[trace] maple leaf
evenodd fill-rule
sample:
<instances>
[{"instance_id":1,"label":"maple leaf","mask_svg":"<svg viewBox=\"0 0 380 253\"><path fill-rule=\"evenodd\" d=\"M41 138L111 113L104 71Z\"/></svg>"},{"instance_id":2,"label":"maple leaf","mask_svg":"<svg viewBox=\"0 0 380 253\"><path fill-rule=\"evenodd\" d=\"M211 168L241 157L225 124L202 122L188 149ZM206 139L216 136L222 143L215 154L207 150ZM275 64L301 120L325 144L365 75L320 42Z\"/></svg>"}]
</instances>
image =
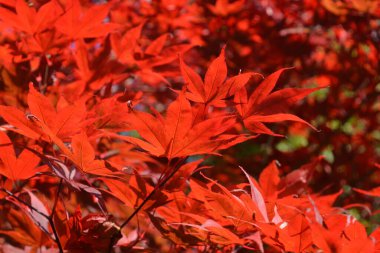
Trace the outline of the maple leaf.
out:
<instances>
[{"instance_id":1,"label":"maple leaf","mask_svg":"<svg viewBox=\"0 0 380 253\"><path fill-rule=\"evenodd\" d=\"M30 191L26 191L16 195L9 196L6 200L10 201L17 206L30 217L35 224L44 232L49 235L50 233L49 224L49 220L46 218L49 217L49 211L46 206L37 195Z\"/></svg>"},{"instance_id":2,"label":"maple leaf","mask_svg":"<svg viewBox=\"0 0 380 253\"><path fill-rule=\"evenodd\" d=\"M332 253L332 249L333 250L339 247L339 240L340 242L339 234L334 232L330 231L322 226L321 224L316 223L312 223L311 222L310 227L312 231L312 238L314 245L315 245L324 252L328 253Z\"/></svg>"},{"instance_id":3,"label":"maple leaf","mask_svg":"<svg viewBox=\"0 0 380 253\"><path fill-rule=\"evenodd\" d=\"M234 1L233 3L229 3L229 0L217 0L214 6L209 4L207 5L210 10L216 15L224 17L229 15L234 14L238 12L244 8L245 0Z\"/></svg>"},{"instance_id":4,"label":"maple leaf","mask_svg":"<svg viewBox=\"0 0 380 253\"><path fill-rule=\"evenodd\" d=\"M128 179L115 179L107 178L103 177L101 180L105 183L109 190L101 189L118 199L125 204L128 208L136 208L142 204L150 193L154 192L154 187L147 183L145 179L140 176L136 171L132 175L128 176ZM161 206L167 203L167 195L161 192L156 192L152 198L143 205L143 210L149 211L157 207L157 206Z\"/></svg>"},{"instance_id":5,"label":"maple leaf","mask_svg":"<svg viewBox=\"0 0 380 253\"><path fill-rule=\"evenodd\" d=\"M142 22L141 24L129 30L122 36L119 34L112 34L111 39L111 44L118 61L126 65L129 70L134 72L134 75L138 76L143 81L151 85L156 85L163 82L169 85L169 83L166 79L166 76L176 76L178 73L169 70L165 71L161 69L176 60L179 54L184 53L194 46L190 44L166 45L168 42L169 34L164 34L149 43L147 47L143 48L139 43L143 27L146 22Z\"/></svg>"},{"instance_id":6,"label":"maple leaf","mask_svg":"<svg viewBox=\"0 0 380 253\"><path fill-rule=\"evenodd\" d=\"M49 239L47 235L33 223L33 221L26 216L28 215L19 210L12 208L4 215L8 223L12 226L12 230L5 230L1 229L0 234L8 236L17 242L23 245L29 246L36 247L36 248L41 247L41 244L45 245L49 245Z\"/></svg>"},{"instance_id":7,"label":"maple leaf","mask_svg":"<svg viewBox=\"0 0 380 253\"><path fill-rule=\"evenodd\" d=\"M216 220L223 220L228 219L224 223L234 224L240 221L242 222L241 227L238 231L245 231L247 227L251 227L252 223L257 221L264 224L269 222L264 198L259 187L254 179L250 177L248 177L251 189L251 195L242 190L238 195L235 193L239 191L231 191L217 182L211 179L205 177L209 182L206 187L201 187L201 185L194 180L190 181L191 192L189 196L202 202L209 211L209 215ZM252 219L252 214L254 214L254 221Z\"/></svg>"},{"instance_id":8,"label":"maple leaf","mask_svg":"<svg viewBox=\"0 0 380 253\"><path fill-rule=\"evenodd\" d=\"M152 222L156 229L162 233L165 237L169 239L173 242L177 244L186 245L192 245L196 244L199 240L196 236L197 235L193 235L190 233L181 233L177 230L178 225L171 226L167 224L167 220L164 219L160 217L153 216L152 214L148 214Z\"/></svg>"},{"instance_id":9,"label":"maple leaf","mask_svg":"<svg viewBox=\"0 0 380 253\"><path fill-rule=\"evenodd\" d=\"M24 0L17 0L15 6L16 14L4 8L0 8L0 20L13 27L27 33L31 35L42 32L47 29L51 29L51 27L62 11L59 6L55 1L51 1L45 4L39 8L38 13L34 7L29 7Z\"/></svg>"},{"instance_id":10,"label":"maple leaf","mask_svg":"<svg viewBox=\"0 0 380 253\"><path fill-rule=\"evenodd\" d=\"M147 184L147 183L137 176L132 176L127 182L119 180L105 178L101 179L105 182L109 190L104 190L124 203L127 207L136 208L143 201L147 194L153 190L153 187ZM147 204L143 209L148 209L151 207Z\"/></svg>"},{"instance_id":11,"label":"maple leaf","mask_svg":"<svg viewBox=\"0 0 380 253\"><path fill-rule=\"evenodd\" d=\"M344 253L355 252L375 252L375 247L376 245L372 238L369 238L366 231L364 226L360 222L356 220L352 217L339 214L334 214L336 215L331 215L325 218L325 227L319 224L310 224L312 231L313 243L325 252L340 252ZM375 232L372 234L376 234Z\"/></svg>"},{"instance_id":12,"label":"maple leaf","mask_svg":"<svg viewBox=\"0 0 380 253\"><path fill-rule=\"evenodd\" d=\"M208 237L211 242L217 244L224 245L237 244L244 245L244 240L240 238L235 234L217 222L211 219L206 219L200 216L187 214L200 219L198 219L199 224L177 223L183 226L188 226L191 233L197 236L203 241ZM197 231L193 231L194 228Z\"/></svg>"},{"instance_id":13,"label":"maple leaf","mask_svg":"<svg viewBox=\"0 0 380 253\"><path fill-rule=\"evenodd\" d=\"M182 54L186 52L194 46L190 44L184 44L172 45L163 47L162 40L163 38L167 39L168 35L164 37L159 37L155 40L143 51L142 55L143 55L142 59L136 60L135 62L139 69L135 74L140 77L142 81L146 82L151 85L156 85L163 82L168 85L171 84L167 81L166 77L178 76L177 70L171 70L169 65L177 59L178 54Z\"/></svg>"},{"instance_id":14,"label":"maple leaf","mask_svg":"<svg viewBox=\"0 0 380 253\"><path fill-rule=\"evenodd\" d=\"M290 172L283 178L281 180L278 186L279 189L281 189L281 193L279 193L280 196L284 196L288 195L297 194L300 192L304 191L307 185L312 178L317 166L321 161L323 157L321 156L316 158L315 158L309 163L303 165L299 168Z\"/></svg>"},{"instance_id":15,"label":"maple leaf","mask_svg":"<svg viewBox=\"0 0 380 253\"><path fill-rule=\"evenodd\" d=\"M11 106L4 106L0 105L0 116L14 127L8 129L17 132L33 139L37 139L42 136L45 140L55 142L60 148L65 149L62 140L69 140L72 136L80 131L82 121L86 115L85 101L82 99L71 105L62 97L58 101L57 105L54 107L49 99L36 91L32 84L29 85L28 102L30 113L26 115L20 110Z\"/></svg>"},{"instance_id":16,"label":"maple leaf","mask_svg":"<svg viewBox=\"0 0 380 253\"><path fill-rule=\"evenodd\" d=\"M101 192L93 187L82 183L78 182L77 177L78 179L78 173L80 176L80 169L73 168L71 165L70 168L64 163L60 160L54 157L47 155L41 160L54 172L54 174L65 182L74 189L80 191L82 190L90 194L94 197L97 198L98 202L102 200Z\"/></svg>"},{"instance_id":17,"label":"maple leaf","mask_svg":"<svg viewBox=\"0 0 380 253\"><path fill-rule=\"evenodd\" d=\"M63 89L63 93L72 96L74 94L78 96L89 90L98 90L108 84L112 84L123 80L130 75L122 72L125 70L125 67L115 61L110 59L111 49L110 42L107 36L104 40L102 46L99 50L98 49L92 58L90 53L88 47L84 41L80 39L75 42L74 59L76 64L75 73L76 80Z\"/></svg>"},{"instance_id":18,"label":"maple leaf","mask_svg":"<svg viewBox=\"0 0 380 253\"><path fill-rule=\"evenodd\" d=\"M70 0L66 2L65 13L56 21L55 25L57 30L73 39L86 38L92 38L104 36L109 33L113 31L119 27L119 25L108 22L109 23L103 23L109 12L111 6L110 4L94 5L88 9L84 10L79 1Z\"/></svg>"},{"instance_id":19,"label":"maple leaf","mask_svg":"<svg viewBox=\"0 0 380 253\"><path fill-rule=\"evenodd\" d=\"M223 48L220 54L210 65L207 71L203 82L201 78L193 69L186 65L181 56L180 59L180 64L182 76L184 77L186 86L188 90L186 94L187 98L195 102L222 107L224 107L226 103L225 99L232 96L243 87L250 79L253 75L257 75L257 73L246 73L235 76L225 81L227 77L227 68L225 60L225 48Z\"/></svg>"},{"instance_id":20,"label":"maple leaf","mask_svg":"<svg viewBox=\"0 0 380 253\"><path fill-rule=\"evenodd\" d=\"M69 139L72 135L76 134L79 130L86 113L85 100L79 100L74 104L70 105L62 96L58 101L55 109L52 104L48 98L44 96L35 89L33 85L29 86L28 102L30 113L50 129L53 135L63 140Z\"/></svg>"},{"instance_id":21,"label":"maple leaf","mask_svg":"<svg viewBox=\"0 0 380 253\"><path fill-rule=\"evenodd\" d=\"M357 188L353 188L353 190L359 193L369 196L376 197L380 197L380 186L369 190L365 190Z\"/></svg>"},{"instance_id":22,"label":"maple leaf","mask_svg":"<svg viewBox=\"0 0 380 253\"><path fill-rule=\"evenodd\" d=\"M207 184L206 187L202 186L203 184L193 179L190 180L190 189L191 187L190 197L202 202L204 206L210 213L209 215L216 220L224 219L222 218L232 216L238 217L244 220L250 219L250 215L252 210L240 199L233 195L230 191L220 184L213 180L206 178L210 183ZM212 190L212 186L213 187L220 190L219 192ZM231 225L234 221L230 221Z\"/></svg>"},{"instance_id":23,"label":"maple leaf","mask_svg":"<svg viewBox=\"0 0 380 253\"><path fill-rule=\"evenodd\" d=\"M3 165L0 165L0 174L1 174L12 180L24 180L29 178L33 176L38 172L42 171L47 167L43 166L38 166L40 162L40 158L31 151L25 149L16 157L15 151L14 151L12 143L8 136L4 132L0 131L0 159L3 163Z\"/></svg>"},{"instance_id":24,"label":"maple leaf","mask_svg":"<svg viewBox=\"0 0 380 253\"><path fill-rule=\"evenodd\" d=\"M54 24L62 12L60 5L55 1L51 1L39 7L38 11L33 7L28 6L26 2L22 0L15 1L15 6L11 6L15 9L16 13L13 12L5 8L0 8L0 16L1 24L8 28L13 27L9 30L24 34L21 37L21 43L17 46L22 52L28 54L29 59L34 57L30 54L37 53L56 54L61 49L57 49L63 46L66 42L56 31L54 28Z\"/></svg>"},{"instance_id":25,"label":"maple leaf","mask_svg":"<svg viewBox=\"0 0 380 253\"><path fill-rule=\"evenodd\" d=\"M354 7L356 9L361 12L366 12L375 14L378 9L380 6L379 2L374 0L352 0L352 4Z\"/></svg>"},{"instance_id":26,"label":"maple leaf","mask_svg":"<svg viewBox=\"0 0 380 253\"><path fill-rule=\"evenodd\" d=\"M287 224L284 228L279 230L279 239L284 245L286 251L295 252L305 252L309 251L309 250L312 245L312 232L310 228L309 223L306 219L302 214L298 214L291 218L287 220Z\"/></svg>"},{"instance_id":27,"label":"maple leaf","mask_svg":"<svg viewBox=\"0 0 380 253\"><path fill-rule=\"evenodd\" d=\"M343 2L339 1L340 2L336 2L331 0L322 0L321 2L322 6L328 10L336 15L344 15L348 13L347 6L345 6Z\"/></svg>"},{"instance_id":28,"label":"maple leaf","mask_svg":"<svg viewBox=\"0 0 380 253\"><path fill-rule=\"evenodd\" d=\"M375 252L380 250L380 227L377 228L372 232L370 236L371 238L375 238L376 242L375 243L375 250L376 250Z\"/></svg>"},{"instance_id":29,"label":"maple leaf","mask_svg":"<svg viewBox=\"0 0 380 253\"><path fill-rule=\"evenodd\" d=\"M280 182L279 171L276 164L276 161L272 161L260 174L259 178L259 182L264 196L266 200L273 200L277 199L278 186Z\"/></svg>"},{"instance_id":30,"label":"maple leaf","mask_svg":"<svg viewBox=\"0 0 380 253\"><path fill-rule=\"evenodd\" d=\"M245 190L239 189L229 190L217 182L206 177L205 178L210 182L205 185L197 182L193 179L190 180L190 189L189 200L195 200L195 203L201 203L200 207L190 207L188 200L186 205L178 204L177 208L183 206L183 211L172 208L168 210L168 213L163 212L165 209L159 209L159 214L163 217L168 220L169 225L182 225L188 235L193 235L198 237L200 241L204 241L205 237L204 231L210 233L211 242L222 245L237 244L243 245L254 242L260 250L262 246L260 233L253 236L253 234L259 231L266 231L262 233L270 236L274 236L276 229L275 225L268 223L263 215L261 211L264 205L263 198L253 180L249 178L252 187L253 195L248 194ZM180 217L172 217L177 211ZM243 236L251 233L252 236ZM191 212L189 211L193 208L196 208ZM203 210L198 213L197 210ZM181 221L177 223L176 219ZM212 225L209 228L207 224ZM221 241L222 237L225 240Z\"/></svg>"},{"instance_id":31,"label":"maple leaf","mask_svg":"<svg viewBox=\"0 0 380 253\"><path fill-rule=\"evenodd\" d=\"M113 236L115 236L117 240L122 236L119 230L119 228L110 218L110 217L103 214L92 213L82 217L80 208L77 209L73 216L70 218L68 223L70 231L70 236L66 242L65 249L72 252L78 252L83 251L84 247L88 250L93 251L99 251L106 252L108 248ZM100 238L99 235L103 235Z\"/></svg>"},{"instance_id":32,"label":"maple leaf","mask_svg":"<svg viewBox=\"0 0 380 253\"><path fill-rule=\"evenodd\" d=\"M106 129L110 129L114 131L123 131L128 128L128 115L129 109L127 101L133 101L134 105L138 103L138 97L131 97L131 99L125 98L125 101L122 94L119 96L114 96L109 98L101 99L97 100L95 105L88 113L87 121L93 122L89 127L91 127L91 131L92 133L100 129L104 130Z\"/></svg>"},{"instance_id":33,"label":"maple leaf","mask_svg":"<svg viewBox=\"0 0 380 253\"><path fill-rule=\"evenodd\" d=\"M80 170L87 173L98 175L107 175L111 173L111 171L107 169L103 160L95 159L95 153L94 149L89 141L87 136L84 131L72 137L71 145L72 151L67 152L67 150L64 151L65 155L73 162L77 165Z\"/></svg>"},{"instance_id":34,"label":"maple leaf","mask_svg":"<svg viewBox=\"0 0 380 253\"><path fill-rule=\"evenodd\" d=\"M130 29L122 36L120 34L116 33L111 35L111 42L112 48L117 56L118 60L119 61L125 64L133 64L135 61L134 57L134 53L140 51L139 44L138 46L138 41L141 35L142 29L144 25L144 21L141 24L135 27Z\"/></svg>"},{"instance_id":35,"label":"maple leaf","mask_svg":"<svg viewBox=\"0 0 380 253\"><path fill-rule=\"evenodd\" d=\"M350 224L344 229L344 235L346 236L342 236L341 252L343 253L356 252L374 252L375 246L374 241L369 238L367 234L366 229L359 221L355 221Z\"/></svg>"},{"instance_id":36,"label":"maple leaf","mask_svg":"<svg viewBox=\"0 0 380 253\"><path fill-rule=\"evenodd\" d=\"M9 130L13 131L33 139L37 139L40 138L41 134L39 133L39 129L30 121L23 111L20 110L12 106L8 106L0 105L0 115L4 120L10 124ZM2 127L7 128L7 125Z\"/></svg>"},{"instance_id":37,"label":"maple leaf","mask_svg":"<svg viewBox=\"0 0 380 253\"><path fill-rule=\"evenodd\" d=\"M235 121L232 117L218 117L204 120L194 125L194 120L190 103L182 91L174 102L169 105L165 119L159 115L155 117L149 113L137 111L132 111L130 115L130 124L131 128L137 131L145 141L134 137L124 136L114 136L123 139L135 144L155 156L164 156L170 159L177 157L184 157L197 154L213 153L222 147L227 149L228 143L232 143L240 136L226 136L220 135L231 127L232 127Z\"/></svg>"},{"instance_id":38,"label":"maple leaf","mask_svg":"<svg viewBox=\"0 0 380 253\"><path fill-rule=\"evenodd\" d=\"M235 96L234 100L236 104L236 109L243 121L246 128L252 132L262 134L277 135L268 128L262 123L269 123L285 121L296 121L307 125L316 130L313 126L302 119L292 114L284 113L289 107L309 94L325 87L309 88L286 88L278 91L272 92L281 74L285 69L280 69L264 79L248 98L246 89L242 88Z\"/></svg>"},{"instance_id":39,"label":"maple leaf","mask_svg":"<svg viewBox=\"0 0 380 253\"><path fill-rule=\"evenodd\" d=\"M11 107L6 107L0 114L7 121L20 129L20 133L25 133L29 137L35 137L44 134L47 141L52 142L58 146L64 154L68 157L85 173L98 174L104 175L110 173L103 161L95 159L95 154L94 150L89 142L87 135L83 132L77 134L81 129L81 125L86 114L86 108L83 100L74 105L69 105L62 97L58 102L56 110L49 100L44 96L38 92L30 84L30 91L28 95L28 104L36 126L32 129L25 123L30 123L24 120L25 116L20 112ZM67 148L63 141L63 140L71 139L72 152ZM16 112L16 116L10 113ZM24 163L28 161L24 160Z\"/></svg>"},{"instance_id":40,"label":"maple leaf","mask_svg":"<svg viewBox=\"0 0 380 253\"><path fill-rule=\"evenodd\" d=\"M1 252L24 252L149 251L148 245L156 245L159 251L166 251L170 248L186 251L319 252L374 252L380 249L380 228L368 236L365 227L333 204L342 191L323 196L313 190L320 179L331 173L338 176L328 180L355 182L353 175L369 185L363 189L352 188L357 194L348 199L365 198L366 204L347 204L343 209L360 207L368 210L373 199L367 196L380 197L380 187L376 187L376 171L371 171L377 150L373 145L377 127L378 35L379 0L308 0L299 5L284 1L213 0L209 1L169 0L151 1L0 0L0 213ZM217 179L228 182L228 187L204 176L205 181L190 178L203 161L189 156L211 154L262 134L280 136L267 127L269 123L289 120L309 124L290 112L289 108L316 89L288 88L276 91L275 86L283 70L275 72L255 87L248 87L256 73L244 73L229 78L226 62L225 49L208 66L203 58L211 57L224 40L231 45L231 65L235 69L242 64L248 69L271 69L290 62L303 67L305 76L314 76L303 82L305 87L316 82L320 87L331 81L334 96L325 97L324 91L304 101L317 106L317 122L326 121L330 138L300 150L295 155L308 156L325 149L330 141L334 149L334 163L316 167L317 160L289 172L294 163L280 169L273 161L261 173L258 180L244 172L248 180L234 186L235 174L228 169L241 162L239 158L257 152L249 143L241 149L227 151L218 163ZM181 72L185 83L174 101L163 84L170 86L169 79L179 86ZM120 221L127 219L122 228L126 233L118 244L120 230L105 213L111 213ZM187 66L182 55L196 43L202 45L203 49L191 51ZM274 159L266 144L260 149L263 160ZM165 113L143 112L139 109L154 105ZM291 132L308 136L309 130L297 125ZM147 214L158 230L152 230L144 218ZM101 190L121 201L123 205L111 198L103 199ZM79 204L83 209L83 219L80 208L69 219L71 211ZM292 80L303 80L302 74L294 73ZM96 204L105 214L94 214ZM173 245L160 239L160 235L172 240ZM47 173L41 164L45 164L52 170ZM204 68L205 75L200 77L198 70ZM174 66L179 54L179 68ZM256 159L247 159L249 163L257 163ZM305 105L303 116L310 111ZM36 85L27 91L30 82ZM140 94L145 94L139 106ZM347 150L342 143L350 143ZM243 134L247 130L254 134Z\"/></svg>"},{"instance_id":41,"label":"maple leaf","mask_svg":"<svg viewBox=\"0 0 380 253\"><path fill-rule=\"evenodd\" d=\"M14 8L16 4L17 0L0 0L0 4L7 6L12 7Z\"/></svg>"},{"instance_id":42,"label":"maple leaf","mask_svg":"<svg viewBox=\"0 0 380 253\"><path fill-rule=\"evenodd\" d=\"M249 182L251 192L251 196L252 200L256 203L259 210L265 222L269 222L267 210L265 203L265 201L260 188L258 185L257 181L250 176L242 167L239 168L243 171Z\"/></svg>"},{"instance_id":43,"label":"maple leaf","mask_svg":"<svg viewBox=\"0 0 380 253\"><path fill-rule=\"evenodd\" d=\"M204 160L205 159L200 159L195 161L187 163L179 168L174 175L168 182L165 186L165 190L172 192L180 190L182 190L186 182L198 167Z\"/></svg>"}]
</instances>

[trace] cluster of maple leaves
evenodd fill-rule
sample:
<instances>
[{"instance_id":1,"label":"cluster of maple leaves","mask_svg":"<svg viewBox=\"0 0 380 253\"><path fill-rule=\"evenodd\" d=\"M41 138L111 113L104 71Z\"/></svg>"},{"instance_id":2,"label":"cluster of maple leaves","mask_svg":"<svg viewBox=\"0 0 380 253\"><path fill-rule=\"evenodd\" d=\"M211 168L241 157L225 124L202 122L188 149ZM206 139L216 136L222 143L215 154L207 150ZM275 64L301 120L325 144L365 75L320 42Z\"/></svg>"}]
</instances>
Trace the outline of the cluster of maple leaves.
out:
<instances>
[{"instance_id":1,"label":"cluster of maple leaves","mask_svg":"<svg viewBox=\"0 0 380 253\"><path fill-rule=\"evenodd\" d=\"M296 3L290 0L274 1L221 0L213 1L164 0L152 1L0 0L0 252L265 252L375 252L380 250L380 230L375 219L369 225L358 212L362 210L366 219L379 204L372 197L380 197L380 188L375 188L380 181L379 150L375 143L379 138L379 80L378 70L380 5L374 0L329 1L302 0ZM307 145L296 146L292 140L303 140ZM296 85L283 87L289 81Z\"/></svg>"}]
</instances>

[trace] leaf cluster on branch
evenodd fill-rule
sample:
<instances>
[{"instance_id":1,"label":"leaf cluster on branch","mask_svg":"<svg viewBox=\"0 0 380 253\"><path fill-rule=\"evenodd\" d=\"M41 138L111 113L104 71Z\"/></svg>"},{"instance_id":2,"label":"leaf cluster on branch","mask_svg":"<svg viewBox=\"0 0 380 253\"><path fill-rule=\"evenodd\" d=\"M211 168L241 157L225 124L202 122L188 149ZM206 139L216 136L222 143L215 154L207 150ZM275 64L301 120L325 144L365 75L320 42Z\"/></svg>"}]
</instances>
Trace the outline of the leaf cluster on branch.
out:
<instances>
[{"instance_id":1,"label":"leaf cluster on branch","mask_svg":"<svg viewBox=\"0 0 380 253\"><path fill-rule=\"evenodd\" d=\"M380 5L370 0L340 1L266 1L228 0L206 1L169 0L151 1L0 0L0 252L188 252L375 252L380 250L380 231L374 210L379 206L371 197L380 197L379 147L374 144L379 138L379 80L378 70Z\"/></svg>"}]
</instances>

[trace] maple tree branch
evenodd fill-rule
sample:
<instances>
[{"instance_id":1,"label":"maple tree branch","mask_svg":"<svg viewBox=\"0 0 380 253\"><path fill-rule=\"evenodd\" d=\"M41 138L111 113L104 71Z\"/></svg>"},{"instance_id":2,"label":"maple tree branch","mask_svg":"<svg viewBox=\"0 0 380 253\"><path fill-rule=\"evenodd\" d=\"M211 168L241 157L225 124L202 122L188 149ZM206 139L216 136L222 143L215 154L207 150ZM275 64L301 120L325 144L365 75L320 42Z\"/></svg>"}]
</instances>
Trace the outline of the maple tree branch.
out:
<instances>
[{"instance_id":1,"label":"maple tree branch","mask_svg":"<svg viewBox=\"0 0 380 253\"><path fill-rule=\"evenodd\" d=\"M64 253L62 245L60 241L59 236L56 229L53 221L52 216L48 218L48 220L55 238L54 242L55 241L58 247L60 253Z\"/></svg>"},{"instance_id":2,"label":"maple tree branch","mask_svg":"<svg viewBox=\"0 0 380 253\"><path fill-rule=\"evenodd\" d=\"M163 171L158 179L156 187L158 185L159 185L165 176L167 172L170 168L170 164L171 160L169 158L167 164L167 165L165 169Z\"/></svg>"},{"instance_id":3,"label":"maple tree branch","mask_svg":"<svg viewBox=\"0 0 380 253\"><path fill-rule=\"evenodd\" d=\"M59 183L53 206L51 213L48 219L51 229L53 232L55 240L54 240L58 247L59 251L59 253L63 253L63 248L56 228L55 227L53 217L54 216L58 201L59 195L61 192L62 187L63 183L63 179L61 178L59 181Z\"/></svg>"},{"instance_id":4,"label":"maple tree branch","mask_svg":"<svg viewBox=\"0 0 380 253\"><path fill-rule=\"evenodd\" d=\"M56 208L58 201L61 189L62 189L63 181L63 179L61 178L59 183L55 198L54 203L52 209L52 211L50 217L54 217L53 216L55 213Z\"/></svg>"},{"instance_id":5,"label":"maple tree branch","mask_svg":"<svg viewBox=\"0 0 380 253\"><path fill-rule=\"evenodd\" d=\"M53 218L55 213L56 208L63 183L63 179L60 179L54 202L51 213L48 220L53 232L55 239L56 237L55 241L59 249L60 253L63 253L63 248L59 238L59 236L55 227Z\"/></svg>"},{"instance_id":6,"label":"maple tree branch","mask_svg":"<svg viewBox=\"0 0 380 253\"><path fill-rule=\"evenodd\" d=\"M59 236L55 227L53 219L58 201L59 197L62 187L63 183L63 179L60 179L60 180L56 194L52 210L50 215L48 219L54 235L56 244L57 244L60 253L63 253L63 248L59 238Z\"/></svg>"},{"instance_id":7,"label":"maple tree branch","mask_svg":"<svg viewBox=\"0 0 380 253\"><path fill-rule=\"evenodd\" d=\"M6 189L2 188L0 188L0 190L4 192L21 203L29 207L29 208L45 218L45 219L49 220L49 216L41 212L37 209L26 202L18 197L14 194Z\"/></svg>"},{"instance_id":8,"label":"maple tree branch","mask_svg":"<svg viewBox=\"0 0 380 253\"><path fill-rule=\"evenodd\" d=\"M26 202L18 197L14 194L6 189L2 188L0 188L0 190L4 192L21 203L25 205L29 208L37 213L43 217L48 221L54 235L53 241L57 244L58 248L60 253L64 253L63 248L61 243L56 229L52 218L52 215L48 216ZM47 232L48 234L48 230L43 232Z\"/></svg>"},{"instance_id":9,"label":"maple tree branch","mask_svg":"<svg viewBox=\"0 0 380 253\"><path fill-rule=\"evenodd\" d=\"M122 228L126 226L139 212L150 199L168 182L174 175L179 169L181 164L182 163L178 162L175 164L177 165L169 175L165 177L165 176L160 180L156 186L143 201L133 212L119 227L118 231L121 232ZM115 243L117 233L114 233L111 238L108 251L110 253L112 252L112 248L114 243Z\"/></svg>"}]
</instances>

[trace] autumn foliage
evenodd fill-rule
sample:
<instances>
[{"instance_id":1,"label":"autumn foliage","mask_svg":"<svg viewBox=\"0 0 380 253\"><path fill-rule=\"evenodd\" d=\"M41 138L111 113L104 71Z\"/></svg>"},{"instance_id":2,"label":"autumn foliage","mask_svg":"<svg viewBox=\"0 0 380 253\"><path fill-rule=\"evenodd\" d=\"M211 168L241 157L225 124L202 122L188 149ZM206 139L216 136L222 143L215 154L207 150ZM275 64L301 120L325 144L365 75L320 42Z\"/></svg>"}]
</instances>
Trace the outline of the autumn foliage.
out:
<instances>
[{"instance_id":1,"label":"autumn foliage","mask_svg":"<svg viewBox=\"0 0 380 253\"><path fill-rule=\"evenodd\" d=\"M0 252L318 252L333 253L380 252L380 219L378 215L380 191L380 65L380 3L375 0L275 0L217 0L207 1L169 0L147 1L112 0L108 1L82 0L0 0Z\"/></svg>"}]
</instances>

